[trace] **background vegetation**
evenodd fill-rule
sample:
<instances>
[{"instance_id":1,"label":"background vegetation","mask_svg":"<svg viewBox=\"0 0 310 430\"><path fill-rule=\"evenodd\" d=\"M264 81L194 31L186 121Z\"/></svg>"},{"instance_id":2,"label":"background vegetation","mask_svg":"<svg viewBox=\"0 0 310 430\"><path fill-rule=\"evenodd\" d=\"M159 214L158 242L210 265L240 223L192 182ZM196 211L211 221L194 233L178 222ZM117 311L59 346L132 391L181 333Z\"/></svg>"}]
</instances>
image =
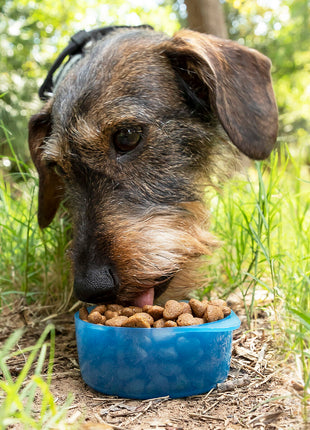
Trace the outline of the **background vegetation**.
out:
<instances>
[{"instance_id":1,"label":"background vegetation","mask_svg":"<svg viewBox=\"0 0 310 430\"><path fill-rule=\"evenodd\" d=\"M252 164L244 176L236 177L219 191L209 190L208 197L211 203L213 229L224 244L215 255L209 269L210 287L206 288L205 293L215 286L224 296L233 291L240 291L244 301L249 326L261 308L268 314L281 349L284 359L294 359L300 380L304 387L302 401L304 417L307 421L307 406L310 384L310 311L310 216L310 177L309 173L310 155L310 0L222 0L229 37L266 54L272 59L274 85L280 113L279 149L266 162ZM0 217L0 306L10 305L16 297L23 296L27 304L35 302L56 307L58 311L66 308L71 298L70 276L66 259L66 251L70 226L63 214L59 214L51 227L43 231L38 230L36 219L37 178L30 161L27 145L27 123L30 115L40 108L37 90L52 62L75 31L113 24L135 24L147 23L170 34L186 24L186 8L183 0L133 0L125 2L120 0L82 0L78 2L66 0L0 0ZM0 355L0 367L9 384L0 384L0 389L13 395L18 392L18 384L13 388L5 364L10 348L18 337L19 333L10 341ZM51 417L58 416L52 407L53 403L45 386L46 398L43 409L49 407ZM0 410L0 417L9 417L12 411L6 402L5 409ZM37 385L43 387L43 381L37 380ZM20 393L21 398L27 394Z\"/></svg>"},{"instance_id":2,"label":"background vegetation","mask_svg":"<svg viewBox=\"0 0 310 430\"><path fill-rule=\"evenodd\" d=\"M0 90L2 97L0 104L0 117L14 136L13 144L24 161L28 159L25 131L30 114L36 111L40 105L37 95L37 90L45 75L60 49L66 46L71 35L81 29L87 30L100 26L115 24L137 25L143 23L149 23L157 29L173 34L178 28L186 25L186 8L183 0L132 0L126 2L122 0L111 1L85 0L76 1L62 0L42 0L38 1L18 0L0 0L0 69L1 73ZM250 0L227 0L222 2L225 12L229 37L243 44L260 50L272 59L274 84L280 113L280 136L290 143L298 141L309 154L309 144L307 138L309 130L310 90L309 75L310 61L309 0ZM2 131L0 135L0 153L10 154Z\"/></svg>"}]
</instances>

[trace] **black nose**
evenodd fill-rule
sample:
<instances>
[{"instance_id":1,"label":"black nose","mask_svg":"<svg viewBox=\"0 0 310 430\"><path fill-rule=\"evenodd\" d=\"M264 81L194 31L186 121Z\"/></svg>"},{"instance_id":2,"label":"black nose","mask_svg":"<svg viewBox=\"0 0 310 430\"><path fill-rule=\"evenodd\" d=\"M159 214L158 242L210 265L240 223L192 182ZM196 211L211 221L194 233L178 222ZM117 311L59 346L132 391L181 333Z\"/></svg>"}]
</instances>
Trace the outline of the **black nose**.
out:
<instances>
[{"instance_id":1,"label":"black nose","mask_svg":"<svg viewBox=\"0 0 310 430\"><path fill-rule=\"evenodd\" d=\"M117 278L113 271L112 267L108 266L103 266L97 267L90 267L86 272L80 273L75 269L74 290L75 296L80 300L88 303L113 302L116 298L118 287Z\"/></svg>"}]
</instances>

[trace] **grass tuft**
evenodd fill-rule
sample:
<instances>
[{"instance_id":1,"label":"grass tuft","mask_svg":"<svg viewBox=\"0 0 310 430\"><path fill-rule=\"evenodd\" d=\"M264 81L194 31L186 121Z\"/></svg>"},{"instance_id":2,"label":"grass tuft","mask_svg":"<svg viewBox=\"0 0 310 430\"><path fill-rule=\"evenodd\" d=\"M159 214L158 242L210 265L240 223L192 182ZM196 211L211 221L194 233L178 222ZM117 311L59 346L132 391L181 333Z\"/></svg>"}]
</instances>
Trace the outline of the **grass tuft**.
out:
<instances>
[{"instance_id":1,"label":"grass tuft","mask_svg":"<svg viewBox=\"0 0 310 430\"><path fill-rule=\"evenodd\" d=\"M0 352L0 369L3 375L3 380L0 381L0 394L4 399L0 407L0 428L6 428L17 424L22 425L24 429L48 429L55 428L55 425L63 421L67 414L68 408L72 401L72 397L69 395L64 405L58 407L50 390L53 368L55 348L55 329L53 325L49 324L45 329L39 339L34 346L29 347L22 349L18 349L18 343L23 333L22 329L16 330L6 341ZM24 365L16 379L11 375L7 362L20 355L28 356ZM48 360L47 373L43 376L46 357ZM36 403L36 409L33 407Z\"/></svg>"},{"instance_id":2,"label":"grass tuft","mask_svg":"<svg viewBox=\"0 0 310 430\"><path fill-rule=\"evenodd\" d=\"M12 155L8 160L17 168L13 174L0 167L0 252L1 256L0 263L0 283L1 287L0 300L0 306L11 303L15 295L23 296L28 304L32 302L38 301L43 305L50 305L64 307L68 302L71 295L70 278L68 260L66 254L70 233L70 225L66 219L60 215L50 228L43 231L39 229L36 217L37 211L37 180L36 176L29 166L19 160L14 150L9 133L1 123L0 126L5 133Z\"/></svg>"},{"instance_id":3,"label":"grass tuft","mask_svg":"<svg viewBox=\"0 0 310 430\"><path fill-rule=\"evenodd\" d=\"M310 329L309 315L310 303L310 217L309 168L298 155L293 158L287 147L283 146L279 152L274 152L267 162L257 162L242 176L238 176L228 183L220 193L214 193L211 203L213 229L221 240L223 245L216 254L210 267L213 288L221 289L225 297L236 290L242 295L249 327L257 309L264 307L270 315L269 321L283 332L279 347L284 347L300 364L299 376L304 386L304 416L306 420L306 404L309 399L310 369L309 355Z\"/></svg>"}]
</instances>

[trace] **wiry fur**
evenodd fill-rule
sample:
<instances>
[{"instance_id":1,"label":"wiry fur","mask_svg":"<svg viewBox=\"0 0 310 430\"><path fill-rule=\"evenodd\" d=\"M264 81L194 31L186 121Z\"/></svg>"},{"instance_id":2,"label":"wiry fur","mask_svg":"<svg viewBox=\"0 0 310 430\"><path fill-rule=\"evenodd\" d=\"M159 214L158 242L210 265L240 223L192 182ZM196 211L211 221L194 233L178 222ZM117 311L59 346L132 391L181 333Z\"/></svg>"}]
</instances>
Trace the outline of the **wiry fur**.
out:
<instances>
[{"instance_id":1,"label":"wiry fur","mask_svg":"<svg viewBox=\"0 0 310 430\"><path fill-rule=\"evenodd\" d=\"M169 293L172 298L177 296L176 289L181 290L183 297L192 289L198 286L196 282L197 264L200 255L209 254L216 245L214 237L208 232L205 212L199 203L194 202L174 208L170 207L160 213L156 211L149 211L140 219L118 216L108 221L113 233L113 243L111 247L111 256L116 266L117 271L120 275L120 285L119 300L125 300L132 299L141 293L141 289L156 285L160 287L161 281L156 281L163 276L174 278L169 287Z\"/></svg>"},{"instance_id":2,"label":"wiry fur","mask_svg":"<svg viewBox=\"0 0 310 430\"><path fill-rule=\"evenodd\" d=\"M29 142L32 155L40 175L39 222L42 227L48 225L57 209L60 200L64 198L72 215L74 234L72 258L77 282L98 292L98 299L102 300L100 285L108 281L114 285L114 293L107 296L125 303L131 302L148 288L154 288L157 297L168 287L168 294L172 297L186 296L188 290L197 287L195 273L200 256L210 253L216 245L216 241L208 231L208 215L204 205L204 189L217 177L229 176L240 160L240 150L252 158L264 158L271 149L276 136L276 124L268 132L263 129L264 121L275 122L276 110L269 75L270 63L264 56L233 43L187 31L172 38L150 30L120 30L94 45L85 56L68 74L57 90L55 96L30 122ZM142 130L141 142L131 151L120 153L114 145L114 137L118 130L136 127ZM257 96L257 100L251 99L251 92ZM52 170L56 166L58 175Z\"/></svg>"}]
</instances>

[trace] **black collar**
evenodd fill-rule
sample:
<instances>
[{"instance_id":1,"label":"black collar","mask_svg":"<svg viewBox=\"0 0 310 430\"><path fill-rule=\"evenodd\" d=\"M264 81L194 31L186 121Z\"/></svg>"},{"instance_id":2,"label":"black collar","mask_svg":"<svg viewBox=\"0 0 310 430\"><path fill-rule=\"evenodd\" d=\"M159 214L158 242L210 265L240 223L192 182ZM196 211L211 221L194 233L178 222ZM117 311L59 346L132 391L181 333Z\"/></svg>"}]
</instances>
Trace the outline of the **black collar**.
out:
<instances>
[{"instance_id":1,"label":"black collar","mask_svg":"<svg viewBox=\"0 0 310 430\"><path fill-rule=\"evenodd\" d=\"M100 28L89 31L82 30L72 36L68 45L59 55L51 67L43 83L39 89L39 96L41 100L45 101L52 97L54 93L55 87L63 78L66 73L65 68L68 72L69 66L69 62L71 66L82 57L84 47L90 40L99 40L112 31L123 28L129 28L152 29L152 27L148 25L135 26L137 27L127 26L113 26ZM68 60L55 78L54 75L55 71L59 68L67 56L69 56Z\"/></svg>"}]
</instances>

